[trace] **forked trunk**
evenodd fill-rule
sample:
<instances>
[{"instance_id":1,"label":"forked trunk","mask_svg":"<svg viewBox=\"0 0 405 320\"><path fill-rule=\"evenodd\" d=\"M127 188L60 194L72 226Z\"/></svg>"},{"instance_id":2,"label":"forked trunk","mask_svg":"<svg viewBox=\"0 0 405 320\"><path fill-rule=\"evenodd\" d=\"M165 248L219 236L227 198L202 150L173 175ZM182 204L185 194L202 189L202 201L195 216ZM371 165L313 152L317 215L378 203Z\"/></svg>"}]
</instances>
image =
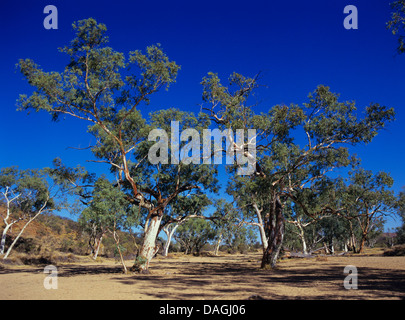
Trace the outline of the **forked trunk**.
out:
<instances>
[{"instance_id":1,"label":"forked trunk","mask_svg":"<svg viewBox=\"0 0 405 320\"><path fill-rule=\"evenodd\" d=\"M19 239L24 231L27 227L38 215L42 213L43 207L44 209L47 202L46 202L40 210L32 217L28 220L28 221L23 227L19 233L15 238L9 247L6 253L3 258L4 260L7 259L12 249Z\"/></svg>"},{"instance_id":2,"label":"forked trunk","mask_svg":"<svg viewBox=\"0 0 405 320\"><path fill-rule=\"evenodd\" d=\"M131 270L135 272L144 273L149 273L148 268L150 262L157 252L159 248L156 244L156 240L160 229L160 224L162 219L162 215L156 214L150 218L149 226L147 224L144 236L143 243L139 253L136 258L135 262Z\"/></svg>"},{"instance_id":3,"label":"forked trunk","mask_svg":"<svg viewBox=\"0 0 405 320\"><path fill-rule=\"evenodd\" d=\"M98 255L101 245L103 237L103 235L101 235L101 237L97 240L96 238L96 246L94 250L93 259L96 260L98 256Z\"/></svg>"},{"instance_id":4,"label":"forked trunk","mask_svg":"<svg viewBox=\"0 0 405 320\"><path fill-rule=\"evenodd\" d=\"M167 240L163 248L163 252L162 255L167 257L169 249L172 237L176 229L178 228L179 224L176 224L174 227L170 228L170 225L163 228L163 229L167 236Z\"/></svg>"}]
</instances>

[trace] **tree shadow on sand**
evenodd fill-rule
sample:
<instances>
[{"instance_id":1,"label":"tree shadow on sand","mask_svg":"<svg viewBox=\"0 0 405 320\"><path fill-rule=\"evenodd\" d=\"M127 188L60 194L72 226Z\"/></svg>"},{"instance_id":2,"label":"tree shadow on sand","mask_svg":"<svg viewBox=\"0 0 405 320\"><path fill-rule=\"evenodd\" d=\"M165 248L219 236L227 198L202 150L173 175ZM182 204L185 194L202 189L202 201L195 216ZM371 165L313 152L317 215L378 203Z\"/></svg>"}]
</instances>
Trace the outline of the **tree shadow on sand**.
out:
<instances>
[{"instance_id":1,"label":"tree shadow on sand","mask_svg":"<svg viewBox=\"0 0 405 320\"><path fill-rule=\"evenodd\" d=\"M194 261L166 260L155 262L151 267L151 274L146 275L136 274L123 274L122 265L81 265L75 264L58 266L58 277L73 277L85 275L111 275L110 279L103 281L114 281L119 285L129 286L131 292L135 292L153 299L235 299L246 299L252 296L267 299L281 300L288 299L313 299L317 300L348 299L405 299L405 270L400 270L365 267L358 267L358 290L346 290L342 284L347 274L342 273L344 266L340 263L314 264L313 268L296 260L287 265L282 265L276 270L263 270L258 268L258 263L238 257L234 259L226 261L213 259L206 261ZM21 268L10 268L4 267L0 269L0 275L15 273L43 273L44 266Z\"/></svg>"},{"instance_id":2,"label":"tree shadow on sand","mask_svg":"<svg viewBox=\"0 0 405 320\"><path fill-rule=\"evenodd\" d=\"M362 267L358 269L358 290L348 290L344 288L343 281L347 275L343 273L343 267L339 265L326 265L315 271L309 268L281 268L273 270L261 270L256 267L238 264L208 262L204 263L189 262L184 265L184 269L176 273L172 273L173 269L168 265L164 268L155 270L149 275L132 275L124 278L118 277L112 279L122 284L134 286L134 289L155 299L214 299L234 296L236 292L243 295L247 298L252 295L268 299L313 299L318 300L325 299L329 300L334 299L405 299L405 270L386 270ZM277 293L276 287L284 287L284 291L292 294L281 294ZM312 289L316 289L315 294L305 295Z\"/></svg>"},{"instance_id":3,"label":"tree shadow on sand","mask_svg":"<svg viewBox=\"0 0 405 320\"><path fill-rule=\"evenodd\" d=\"M57 264L58 277L72 277L82 275L90 275L113 274L123 274L123 270L121 265L114 266L110 266L100 265L101 266L93 265L64 265L58 266ZM42 265L39 265L35 267L19 268L4 268L0 269L0 274L26 273L39 273L44 272L44 268L46 267L46 264Z\"/></svg>"}]
</instances>

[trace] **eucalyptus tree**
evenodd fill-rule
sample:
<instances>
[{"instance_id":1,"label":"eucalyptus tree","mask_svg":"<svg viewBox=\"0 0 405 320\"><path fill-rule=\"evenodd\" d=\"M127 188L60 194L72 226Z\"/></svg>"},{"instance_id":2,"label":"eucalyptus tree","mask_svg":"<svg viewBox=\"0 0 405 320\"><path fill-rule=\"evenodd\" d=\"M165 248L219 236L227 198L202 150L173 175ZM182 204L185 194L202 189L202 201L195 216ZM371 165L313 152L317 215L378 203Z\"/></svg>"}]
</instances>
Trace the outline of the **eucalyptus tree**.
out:
<instances>
[{"instance_id":1,"label":"eucalyptus tree","mask_svg":"<svg viewBox=\"0 0 405 320\"><path fill-rule=\"evenodd\" d=\"M309 187L335 168L349 165L354 160L349 153L349 146L369 143L383 126L394 119L394 111L378 104L370 104L364 111L364 116L360 116L354 102L348 101L341 102L338 95L325 86L319 86L309 95L308 100L302 107L295 105L276 105L266 113L255 114L250 99L258 85L258 77L248 78L235 73L230 76L228 86L223 85L217 74L210 73L202 80L204 108L216 124L224 129L256 129L256 155L250 155L245 143L232 142L235 148L242 149L256 169L254 175L236 177L239 182L248 184L247 190L252 199L260 199L262 207L260 208L268 244L262 259L262 267L275 266L283 242L285 219L283 215L283 208L287 199L294 201L308 217L312 215L296 194ZM305 144L295 142L298 135ZM231 170L235 173L236 163Z\"/></svg>"},{"instance_id":2,"label":"eucalyptus tree","mask_svg":"<svg viewBox=\"0 0 405 320\"><path fill-rule=\"evenodd\" d=\"M81 213L80 220L87 225L92 225L98 230L100 234L97 240L97 250L99 249L103 235L108 232L113 236L123 269L124 273L127 273L127 269L122 252L124 249L120 244L120 240L118 231L125 229L128 217L132 216L136 216L137 212L135 208L131 207L126 195L121 189L120 185L109 181L104 177L100 177L95 183L91 195L91 200L87 208Z\"/></svg>"},{"instance_id":3,"label":"eucalyptus tree","mask_svg":"<svg viewBox=\"0 0 405 320\"><path fill-rule=\"evenodd\" d=\"M206 219L189 219L181 224L178 228L174 236L176 241L180 243L182 250L184 250L186 254L194 254L199 255L204 245L215 238L215 233L212 227L212 222Z\"/></svg>"},{"instance_id":4,"label":"eucalyptus tree","mask_svg":"<svg viewBox=\"0 0 405 320\"><path fill-rule=\"evenodd\" d=\"M211 217L213 223L212 228L214 232L213 240L215 241L214 254L216 257L219 253L219 250L221 243L229 241L234 233L238 231L242 224L243 220L240 219L241 212L231 203L222 198L214 201L214 206L215 210L212 214Z\"/></svg>"},{"instance_id":5,"label":"eucalyptus tree","mask_svg":"<svg viewBox=\"0 0 405 320\"><path fill-rule=\"evenodd\" d=\"M334 179L324 176L313 181L309 187L296 189L295 192L295 201L290 200L288 204L290 210L286 211L286 222L294 227L289 230L296 234L301 243L303 253L305 254L309 253L308 239L311 247L319 241L318 237L311 235L311 232L321 220L331 217L333 215L338 215L343 209L341 206L341 202L337 193L337 187L341 182L341 178Z\"/></svg>"},{"instance_id":6,"label":"eucalyptus tree","mask_svg":"<svg viewBox=\"0 0 405 320\"><path fill-rule=\"evenodd\" d=\"M155 242L159 233L166 224L182 220L191 215L198 216L208 203L208 199L204 194L211 192L216 193L218 190L217 169L215 165L202 165L201 141L199 137L203 136L203 130L208 128L210 124L208 117L202 113L196 116L191 112L186 112L175 109L166 109L151 113L149 140L140 145L137 154L138 164L132 168L131 174L135 177L139 190L150 197L152 209L148 211L145 217L145 230L144 243L133 266L134 270L146 270L150 261L159 249ZM173 202L173 208L181 211L174 213L178 216L167 215L168 211L164 210ZM167 161L170 153L172 162ZM177 139L177 143L167 143ZM147 157L150 161L141 161Z\"/></svg>"},{"instance_id":7,"label":"eucalyptus tree","mask_svg":"<svg viewBox=\"0 0 405 320\"><path fill-rule=\"evenodd\" d=\"M32 59L21 59L18 64L19 69L30 85L34 86L34 92L28 96L21 94L18 103L18 110L47 111L55 121L68 116L90 123L88 131L95 137L96 143L92 150L97 162L106 163L115 174L119 176L119 183L125 187L129 202L143 209L147 216L143 243L134 269L147 273L149 262L156 250L155 243L165 207L179 194L195 188L201 188L200 184L209 183L203 177L211 167L190 165L159 167L159 175L149 176L139 168L151 173L154 169L147 163L148 134L152 128L141 113L141 108L146 108L150 102L151 96L161 89L168 89L175 81L180 68L175 62L170 60L159 45L148 46L145 53L138 50L129 52L128 56L107 46L106 26L91 18L73 23L73 28L76 34L70 44L58 50L68 55L70 61L62 72L45 72ZM167 181L173 187L162 187ZM179 179L181 174L185 179Z\"/></svg>"},{"instance_id":8,"label":"eucalyptus tree","mask_svg":"<svg viewBox=\"0 0 405 320\"><path fill-rule=\"evenodd\" d=\"M268 219L267 213L269 209L269 203L267 195L267 191L270 186L266 185L266 181L262 179L258 180L251 179L237 175L233 175L230 180L227 187L227 193L233 196L237 206L243 215L240 219L239 224L243 224L258 228L260 237L261 246L264 254L266 252L268 245L268 235L265 229L265 220Z\"/></svg>"},{"instance_id":9,"label":"eucalyptus tree","mask_svg":"<svg viewBox=\"0 0 405 320\"><path fill-rule=\"evenodd\" d=\"M396 237L396 242L399 244L405 244L405 188L404 186L398 196L398 204L397 209L402 221L402 225L396 229L397 236Z\"/></svg>"},{"instance_id":10,"label":"eucalyptus tree","mask_svg":"<svg viewBox=\"0 0 405 320\"><path fill-rule=\"evenodd\" d=\"M204 216L204 212L207 208L212 202L207 195L197 190L197 192L187 194L178 196L171 204L167 206L168 211L163 218L162 223L160 228L165 232L167 239L163 247L162 255L167 256L171 241L175 232L177 228L188 220L196 218L201 219L210 219L206 216Z\"/></svg>"},{"instance_id":11,"label":"eucalyptus tree","mask_svg":"<svg viewBox=\"0 0 405 320\"><path fill-rule=\"evenodd\" d=\"M50 212L67 208L66 190L52 178L49 167L41 170L33 169L21 170L16 167L0 168L0 191L3 197L2 201L5 205L1 209L0 214L4 223L0 245L0 254L4 254L3 259L7 259L13 248L27 227L41 214ZM9 229L15 225L20 225L20 231L9 246L5 252L6 239Z\"/></svg>"},{"instance_id":12,"label":"eucalyptus tree","mask_svg":"<svg viewBox=\"0 0 405 320\"><path fill-rule=\"evenodd\" d=\"M396 212L398 205L397 198L391 188L393 184L393 180L389 174L382 171L375 174L371 171L360 168L349 173L347 184L342 187L344 188L341 192L343 209L342 216L350 222L354 220L359 230L360 235L358 252L362 254L366 241L372 231L377 229L387 216L392 215Z\"/></svg>"},{"instance_id":13,"label":"eucalyptus tree","mask_svg":"<svg viewBox=\"0 0 405 320\"><path fill-rule=\"evenodd\" d=\"M395 0L390 5L392 9L391 20L387 22L387 29L391 29L392 33L398 37L398 45L397 50L399 54L405 53L405 0Z\"/></svg>"}]
</instances>

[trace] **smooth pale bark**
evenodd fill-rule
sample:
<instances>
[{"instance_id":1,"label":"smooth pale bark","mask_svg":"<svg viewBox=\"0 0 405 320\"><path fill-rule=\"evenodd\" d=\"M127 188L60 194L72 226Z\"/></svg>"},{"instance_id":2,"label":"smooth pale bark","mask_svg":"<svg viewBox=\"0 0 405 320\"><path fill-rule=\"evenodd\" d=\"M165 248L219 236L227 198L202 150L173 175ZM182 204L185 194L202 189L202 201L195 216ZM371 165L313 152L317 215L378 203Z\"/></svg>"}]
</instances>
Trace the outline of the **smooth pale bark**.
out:
<instances>
[{"instance_id":1,"label":"smooth pale bark","mask_svg":"<svg viewBox=\"0 0 405 320\"><path fill-rule=\"evenodd\" d=\"M163 248L163 252L162 254L163 256L167 256L168 254L168 252L172 238L173 235L176 229L178 228L179 224L176 224L174 227L170 228L171 223L163 228L164 233L165 232L167 236L167 240Z\"/></svg>"},{"instance_id":2,"label":"smooth pale bark","mask_svg":"<svg viewBox=\"0 0 405 320\"><path fill-rule=\"evenodd\" d=\"M299 237L301 241L302 245L302 250L304 254L306 254L308 253L307 246L305 238L304 230L301 224L298 224L299 232Z\"/></svg>"},{"instance_id":3,"label":"smooth pale bark","mask_svg":"<svg viewBox=\"0 0 405 320\"><path fill-rule=\"evenodd\" d=\"M7 187L5 192L3 194L6 200L6 217L2 216L5 226L3 230L2 236L0 244L0 254L4 254L5 248L5 244L8 230L16 223L23 219L21 218L23 217L17 218L19 219L13 220L10 224L8 220L10 219L11 215L10 205L13 201L17 200L20 196L21 195L18 195L11 199L8 198L9 191L9 187Z\"/></svg>"},{"instance_id":4,"label":"smooth pale bark","mask_svg":"<svg viewBox=\"0 0 405 320\"><path fill-rule=\"evenodd\" d=\"M7 259L12 249L19 239L26 228L38 215L42 213L42 208L40 211L31 218L29 220L24 226L9 247L6 253L3 258L3 259Z\"/></svg>"},{"instance_id":5,"label":"smooth pale bark","mask_svg":"<svg viewBox=\"0 0 405 320\"><path fill-rule=\"evenodd\" d=\"M7 259L12 249L28 225L43 212L48 204L49 198L49 194L44 204L43 205L35 215L31 217L21 230L8 249L5 255L4 255L3 259Z\"/></svg>"},{"instance_id":6,"label":"smooth pale bark","mask_svg":"<svg viewBox=\"0 0 405 320\"><path fill-rule=\"evenodd\" d=\"M259 210L259 209L256 203L253 203L253 206L255 210L258 222L259 223L255 224L259 228L262 245L263 252L264 254L267 249L268 245L268 242L264 226L261 214L262 210Z\"/></svg>"},{"instance_id":7,"label":"smooth pale bark","mask_svg":"<svg viewBox=\"0 0 405 320\"><path fill-rule=\"evenodd\" d=\"M297 232L296 233L300 239L302 246L302 250L303 254L308 254L307 244L305 238L305 236L304 227L308 226L310 223L303 224L300 218L297 218L297 221L293 221L292 223L297 226L297 227L299 231Z\"/></svg>"},{"instance_id":8,"label":"smooth pale bark","mask_svg":"<svg viewBox=\"0 0 405 320\"><path fill-rule=\"evenodd\" d=\"M215 246L214 255L217 256L218 256L219 252L219 248L222 240L222 232L221 232L218 238L217 242Z\"/></svg>"},{"instance_id":9,"label":"smooth pale bark","mask_svg":"<svg viewBox=\"0 0 405 320\"><path fill-rule=\"evenodd\" d=\"M7 233L9 229L12 225L13 224L7 224L4 229L3 232L0 245L0 254L4 254L5 247L5 243L7 235Z\"/></svg>"},{"instance_id":10,"label":"smooth pale bark","mask_svg":"<svg viewBox=\"0 0 405 320\"><path fill-rule=\"evenodd\" d=\"M141 249L131 270L136 272L143 273L149 273L148 268L150 262L157 252L159 248L156 244L156 240L160 229L160 224L162 219L162 215L156 214L150 218L149 224L145 225L145 230L143 243Z\"/></svg>"},{"instance_id":11,"label":"smooth pale bark","mask_svg":"<svg viewBox=\"0 0 405 320\"><path fill-rule=\"evenodd\" d=\"M97 243L94 251L93 258L95 260L97 259L98 255L101 245L103 237L103 236L102 234L98 241L96 239L96 243Z\"/></svg>"}]
</instances>

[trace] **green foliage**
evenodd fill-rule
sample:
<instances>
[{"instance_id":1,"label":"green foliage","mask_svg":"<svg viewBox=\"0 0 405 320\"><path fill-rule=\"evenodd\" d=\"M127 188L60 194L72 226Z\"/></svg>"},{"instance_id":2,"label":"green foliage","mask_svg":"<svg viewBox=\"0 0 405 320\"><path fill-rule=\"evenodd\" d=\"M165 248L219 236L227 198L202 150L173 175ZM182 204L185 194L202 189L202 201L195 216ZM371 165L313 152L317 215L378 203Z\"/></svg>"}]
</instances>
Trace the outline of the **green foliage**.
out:
<instances>
[{"instance_id":1,"label":"green foliage","mask_svg":"<svg viewBox=\"0 0 405 320\"><path fill-rule=\"evenodd\" d=\"M107 231L116 229L132 227L137 220L135 217L137 212L131 207L129 202L128 202L126 194L120 190L119 186L115 186L105 178L101 176L95 183L90 204L82 213L79 221L84 225L94 225L99 229Z\"/></svg>"},{"instance_id":2,"label":"green foliage","mask_svg":"<svg viewBox=\"0 0 405 320\"><path fill-rule=\"evenodd\" d=\"M391 188L394 181L387 172L381 172L374 174L370 171L359 169L358 170L349 172L349 185L342 187L345 189L340 194L342 203L348 216L358 217L362 220L365 220L373 218L379 219L393 212L397 205L397 200Z\"/></svg>"},{"instance_id":3,"label":"green foliage","mask_svg":"<svg viewBox=\"0 0 405 320\"><path fill-rule=\"evenodd\" d=\"M398 198L397 209L400 216L402 220L402 225L396 229L397 234L396 239L396 243L401 244L405 244L405 187L403 187L402 191L399 193Z\"/></svg>"},{"instance_id":4,"label":"green foliage","mask_svg":"<svg viewBox=\"0 0 405 320\"><path fill-rule=\"evenodd\" d=\"M201 190L207 191L218 192L217 186L218 182L216 178L217 172L217 166L213 165L212 166L196 164L192 163L186 164L182 161L178 164L169 163L165 164L160 163L156 165L152 164L148 160L143 161L148 155L149 149L155 142L146 141L140 144L137 153L138 165L132 167L131 172L140 189L153 196L157 201L159 197L168 198L183 194L201 194ZM171 138L171 121L179 121L179 131L192 128L202 136L203 129L208 129L210 122L206 115L201 113L197 117L191 112L185 112L171 107L170 109L157 111L150 114L151 119L150 124L150 129L164 129L168 134L169 141ZM182 150L188 141L179 142L179 146L178 150ZM169 144L168 151L169 155L174 151ZM198 142L198 151L200 151L200 142ZM202 163L200 152L198 152L200 161Z\"/></svg>"},{"instance_id":5,"label":"green foliage","mask_svg":"<svg viewBox=\"0 0 405 320\"><path fill-rule=\"evenodd\" d=\"M397 50L399 54L405 53L405 34L403 33L405 30L405 0L396 0L390 4L393 11L391 15L391 20L387 24L387 28L392 30L393 35L398 35L398 46Z\"/></svg>"},{"instance_id":6,"label":"green foliage","mask_svg":"<svg viewBox=\"0 0 405 320\"><path fill-rule=\"evenodd\" d=\"M170 120L179 120L182 127L189 127L200 131L209 126L209 118L204 114L197 115L172 109L151 113L149 121L145 119L140 110L141 106L149 104L151 95L162 88L168 89L175 81L180 67L168 58L159 44L147 47L145 53L139 50L129 52L127 56L108 47L107 27L91 18L73 23L75 37L70 44L58 50L69 55L70 60L63 72L45 72L30 59L20 60L17 66L35 91L29 96L21 95L17 105L19 110L43 110L49 113L53 120L58 120L61 115L66 115L90 122L88 130L96 139L96 143L91 149L97 161L110 164L110 171L116 175L120 185L127 191L126 198L150 211L153 205L158 206L161 211L181 193L193 193L193 189L204 189L216 191L216 168L207 166L187 165L163 165L155 166L146 161L151 142L147 141L148 133L155 128L170 129ZM60 162L56 162L55 173L69 183L75 182L75 190L84 198L90 197L89 193L91 188L82 187L94 183L94 178L78 167L73 169L66 168ZM92 204L92 212L103 212L107 208L99 208ZM145 209L139 209L140 214L147 214ZM76 181L81 179L83 183L79 185ZM148 194L152 199L146 201Z\"/></svg>"},{"instance_id":7,"label":"green foliage","mask_svg":"<svg viewBox=\"0 0 405 320\"><path fill-rule=\"evenodd\" d=\"M55 198L52 198L50 187L51 187L47 179L46 170L37 170L33 169L21 170L16 167L0 168L0 190L4 197L3 201L15 199L11 204L10 210L14 211L24 215L31 216L35 214L40 210L53 210L59 208L61 204L57 202Z\"/></svg>"},{"instance_id":8,"label":"green foliage","mask_svg":"<svg viewBox=\"0 0 405 320\"><path fill-rule=\"evenodd\" d=\"M236 220L252 220L255 216L254 205L260 209L264 225L270 226L279 203L292 218L303 217L314 219L321 214L343 205L349 212L356 212L360 227L361 217L365 217L364 204L385 209L393 207L393 194L388 190L393 180L384 172L374 176L363 170L352 175L350 186L346 187L343 180L329 180L326 174L334 169L356 164L359 160L349 154L349 146L369 143L386 124L394 120L394 109L375 104L366 107L361 115L354 101L343 101L326 86L320 85L308 97L308 101L301 106L293 104L272 106L267 112L256 114L251 102L259 85L259 76L247 77L237 73L231 74L225 86L217 74L212 72L202 79L203 95L203 108L207 113L195 114L174 109L152 112L147 120L142 114L142 107L149 105L151 96L162 88L168 89L175 81L180 67L168 58L159 44L147 47L145 53L139 50L131 51L126 55L108 47L107 27L90 18L73 23L75 38L59 51L69 56L69 62L63 71L46 72L31 59L20 59L17 66L34 90L31 95L21 95L17 103L19 110L48 112L56 122L61 116L70 116L89 122L88 132L97 140L91 150L98 161L107 163L118 181L115 186L104 177L97 180L82 167L66 168L58 158L54 163L54 168L45 170L57 184L81 197L83 203L89 206L83 212L80 220L100 230L129 229L141 220L140 214L149 219L151 214L170 212L161 223L184 220L191 210L198 215L210 204L208 193L218 191L217 168L211 165L189 164L152 164L146 160L153 141L148 141L148 133L155 128L166 129L171 139L171 121L179 120L180 130L193 127L202 137L202 131L210 126L212 121L222 129L256 129L257 155L255 176L233 175L227 189L237 203L239 210L219 203L216 214L224 215L224 211L232 211L226 224L220 218L214 228L204 219L189 220L178 228L178 237L185 244L194 239L190 248L200 251L200 245L215 237L215 231L228 232L229 244L244 241L250 237L248 228L232 229ZM20 172L14 168L8 168L0 175L0 187L12 185L16 192L26 189L29 196L35 194L34 200L25 200L22 211L35 212L48 198L47 207L57 208L56 202L50 199L47 193L48 186L39 172ZM397 0L392 7L397 10L388 26L397 34L403 26L403 0ZM335 219L323 220L324 235L331 230L338 236L344 222ZM235 173L238 164L228 166L229 173ZM400 36L400 53L403 48L403 37ZM189 141L181 141L180 148L185 147ZM275 233L268 227L268 237ZM249 152L245 143L240 148Z\"/></svg>"},{"instance_id":9,"label":"green foliage","mask_svg":"<svg viewBox=\"0 0 405 320\"><path fill-rule=\"evenodd\" d=\"M20 110L44 110L50 113L55 121L62 114L66 114L101 125L107 133L111 127L123 124L129 115L133 113L141 101L148 103L148 96L163 86L167 88L175 81L179 67L166 56L159 45L148 47L145 55L140 51L130 52L127 63L123 53L118 52L106 46L109 38L105 36L107 29L104 24L99 24L92 18L72 23L76 36L69 45L58 50L69 55L70 61L63 72L45 72L30 59L20 60L17 66L30 85L37 88L31 96L21 95L18 104ZM140 72L129 72L135 69ZM119 112L118 106L124 109Z\"/></svg>"},{"instance_id":10,"label":"green foliage","mask_svg":"<svg viewBox=\"0 0 405 320\"><path fill-rule=\"evenodd\" d=\"M333 190L334 186L326 173L338 168L357 165L358 159L348 153L351 145L368 144L385 125L394 120L394 110L378 104L372 104L365 108L362 116L353 101L340 101L339 95L331 91L329 87L320 85L308 96L308 101L301 106L293 105L275 105L266 113L255 114L251 101L258 84L258 77L248 78L235 74L229 78L229 86L223 85L217 74L211 72L202 80L204 108L212 120L223 128L240 129L256 128L256 173L251 176L241 176L233 175L227 189L228 193L232 195L248 221L254 219L258 209L261 216L262 226L266 226L267 239L272 245L268 247L269 252L279 252L281 235L284 231L284 222L276 224L277 206L281 205L281 210L288 211L288 201L292 201L292 214L301 217L306 216L306 223L320 215L336 210L339 204ZM340 226L329 221L329 228L339 234ZM236 173L237 163L229 167L229 173ZM248 152L246 143L239 146Z\"/></svg>"},{"instance_id":11,"label":"green foliage","mask_svg":"<svg viewBox=\"0 0 405 320\"><path fill-rule=\"evenodd\" d=\"M182 249L187 253L192 253L199 254L203 246L207 243L214 238L215 234L211 226L210 222L202 218L193 218L188 220L178 227L176 231L175 238L181 245Z\"/></svg>"}]
</instances>

